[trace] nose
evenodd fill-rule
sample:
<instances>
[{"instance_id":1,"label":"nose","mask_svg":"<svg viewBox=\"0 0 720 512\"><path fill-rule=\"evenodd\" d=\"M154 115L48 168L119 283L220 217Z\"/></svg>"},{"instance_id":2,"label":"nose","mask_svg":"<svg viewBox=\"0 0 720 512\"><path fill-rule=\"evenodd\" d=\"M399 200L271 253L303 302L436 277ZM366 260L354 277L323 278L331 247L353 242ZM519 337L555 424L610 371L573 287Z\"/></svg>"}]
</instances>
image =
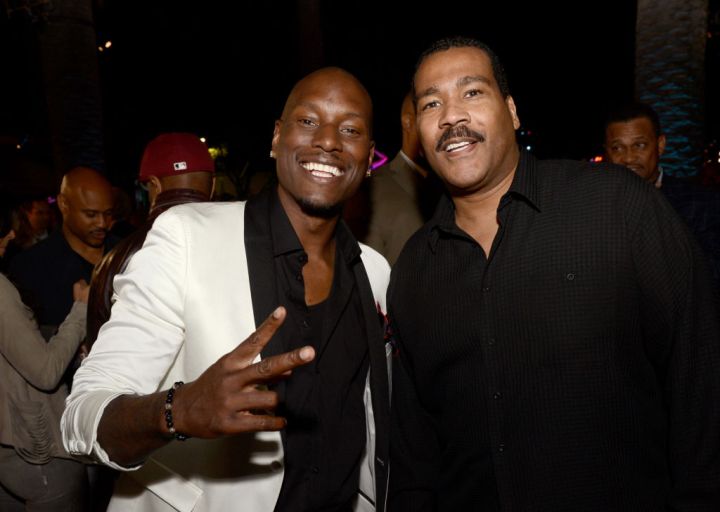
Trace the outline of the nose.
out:
<instances>
[{"instance_id":1,"label":"nose","mask_svg":"<svg viewBox=\"0 0 720 512\"><path fill-rule=\"evenodd\" d=\"M450 126L454 126L461 123L466 123L470 121L470 117L468 111L459 103L455 101L447 101L442 108L442 111L438 121L441 128L445 128Z\"/></svg>"},{"instance_id":2,"label":"nose","mask_svg":"<svg viewBox=\"0 0 720 512\"><path fill-rule=\"evenodd\" d=\"M313 138L313 146L321 148L325 152L339 151L342 150L338 131L334 125L329 123L321 124L315 132Z\"/></svg>"},{"instance_id":3,"label":"nose","mask_svg":"<svg viewBox=\"0 0 720 512\"><path fill-rule=\"evenodd\" d=\"M112 219L112 215L110 214L102 214L97 216L98 221L97 223L98 227L105 229L107 229L108 228L110 224Z\"/></svg>"}]
</instances>

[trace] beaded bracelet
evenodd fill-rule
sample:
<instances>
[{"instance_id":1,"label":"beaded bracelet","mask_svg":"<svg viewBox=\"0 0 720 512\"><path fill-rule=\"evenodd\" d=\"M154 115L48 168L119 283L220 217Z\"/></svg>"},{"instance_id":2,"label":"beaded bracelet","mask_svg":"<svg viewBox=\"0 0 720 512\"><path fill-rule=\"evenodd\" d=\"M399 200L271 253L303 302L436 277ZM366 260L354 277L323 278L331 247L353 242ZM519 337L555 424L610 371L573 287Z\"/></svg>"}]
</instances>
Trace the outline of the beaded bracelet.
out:
<instances>
[{"instance_id":1,"label":"beaded bracelet","mask_svg":"<svg viewBox=\"0 0 720 512\"><path fill-rule=\"evenodd\" d=\"M184 441L190 437L177 431L174 427L172 413L172 407L175 391L185 383L181 381L179 381L174 383L173 387L168 390L165 402L165 419L168 432L176 439L180 441Z\"/></svg>"}]
</instances>

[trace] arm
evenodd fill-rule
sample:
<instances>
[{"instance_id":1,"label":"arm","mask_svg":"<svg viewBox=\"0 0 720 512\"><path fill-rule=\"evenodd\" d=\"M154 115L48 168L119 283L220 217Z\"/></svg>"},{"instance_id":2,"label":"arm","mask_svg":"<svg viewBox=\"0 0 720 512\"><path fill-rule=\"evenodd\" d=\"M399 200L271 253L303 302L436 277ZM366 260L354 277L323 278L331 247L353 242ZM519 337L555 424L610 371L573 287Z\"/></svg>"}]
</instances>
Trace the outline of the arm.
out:
<instances>
[{"instance_id":1,"label":"arm","mask_svg":"<svg viewBox=\"0 0 720 512\"><path fill-rule=\"evenodd\" d=\"M667 508L679 511L720 509L720 379L720 314L712 283L702 253L677 215L659 194L648 194L634 199L642 207L637 226L632 233L632 246L641 292L644 337L663 387L669 416L668 462L672 479Z\"/></svg>"},{"instance_id":2,"label":"arm","mask_svg":"<svg viewBox=\"0 0 720 512\"><path fill-rule=\"evenodd\" d=\"M47 343L43 337L28 308L21 302L20 297L9 282L3 283L8 286L7 293L2 294L0 309L0 348L2 354L22 377L33 386L44 391L51 391L57 386L85 334L85 326L87 298L87 284L82 281L75 284L73 291L75 302L70 312L60 327L57 334Z\"/></svg>"},{"instance_id":3,"label":"arm","mask_svg":"<svg viewBox=\"0 0 720 512\"><path fill-rule=\"evenodd\" d=\"M172 410L173 420L176 431L192 437L214 438L248 432L280 430L286 425L285 419L270 413L279 403L275 392L262 390L259 386L287 377L292 369L313 360L314 350L309 346L263 360L255 364L251 364L285 319L285 310L279 307L257 330L234 350L221 358L196 380L176 390ZM168 443L173 438L168 432L164 415L166 391L143 396L121 395L110 402L102 415L98 430L98 441L112 460L125 466L138 465L153 451Z\"/></svg>"}]
</instances>

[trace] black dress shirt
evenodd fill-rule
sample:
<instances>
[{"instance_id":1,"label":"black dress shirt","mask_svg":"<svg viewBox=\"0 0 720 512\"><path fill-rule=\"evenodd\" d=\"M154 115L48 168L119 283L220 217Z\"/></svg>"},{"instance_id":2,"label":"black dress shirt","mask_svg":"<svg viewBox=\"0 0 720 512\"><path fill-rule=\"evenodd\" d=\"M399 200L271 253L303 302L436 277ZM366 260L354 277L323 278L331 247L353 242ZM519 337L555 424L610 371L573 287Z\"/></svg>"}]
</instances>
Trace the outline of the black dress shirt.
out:
<instances>
[{"instance_id":1,"label":"black dress shirt","mask_svg":"<svg viewBox=\"0 0 720 512\"><path fill-rule=\"evenodd\" d=\"M305 291L302 270L308 258L277 196L276 190L250 201L247 206L249 215L269 201L269 227L271 234L273 261L273 284L279 304L285 306L288 314L284 323L274 337L274 351L286 351L312 344L317 353L314 361L293 371L292 376L278 388L282 405L278 412L287 418L288 424L282 433L285 456L285 473L276 511L349 511L358 491L360 462L364 452L366 435L363 396L368 369L368 345L360 298L352 269L356 265L361 265L360 248L343 222L339 223L336 230L336 252L333 282L329 297L323 303L308 307L305 302ZM258 248L246 243L247 251L252 252Z\"/></svg>"},{"instance_id":2,"label":"black dress shirt","mask_svg":"<svg viewBox=\"0 0 720 512\"><path fill-rule=\"evenodd\" d=\"M432 220L410 239L395 266L388 296L390 321L400 350L393 369L390 491L389 510L625 511L720 510L720 331L717 302L705 262L683 223L659 192L628 171L612 172L581 162L536 160L523 152L512 185L498 207L499 228L489 255L455 224L453 203L445 197Z\"/></svg>"}]
</instances>

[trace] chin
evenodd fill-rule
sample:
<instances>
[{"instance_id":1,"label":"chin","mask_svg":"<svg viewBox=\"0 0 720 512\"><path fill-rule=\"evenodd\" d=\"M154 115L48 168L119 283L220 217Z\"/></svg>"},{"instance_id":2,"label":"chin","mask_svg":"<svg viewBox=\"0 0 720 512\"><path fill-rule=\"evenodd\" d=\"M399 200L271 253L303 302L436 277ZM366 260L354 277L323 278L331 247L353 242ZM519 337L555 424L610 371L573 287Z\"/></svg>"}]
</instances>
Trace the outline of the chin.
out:
<instances>
[{"instance_id":1,"label":"chin","mask_svg":"<svg viewBox=\"0 0 720 512\"><path fill-rule=\"evenodd\" d=\"M331 218L339 216L342 210L342 203L330 203L312 199L310 198L298 198L297 202L303 212L312 217Z\"/></svg>"}]
</instances>

